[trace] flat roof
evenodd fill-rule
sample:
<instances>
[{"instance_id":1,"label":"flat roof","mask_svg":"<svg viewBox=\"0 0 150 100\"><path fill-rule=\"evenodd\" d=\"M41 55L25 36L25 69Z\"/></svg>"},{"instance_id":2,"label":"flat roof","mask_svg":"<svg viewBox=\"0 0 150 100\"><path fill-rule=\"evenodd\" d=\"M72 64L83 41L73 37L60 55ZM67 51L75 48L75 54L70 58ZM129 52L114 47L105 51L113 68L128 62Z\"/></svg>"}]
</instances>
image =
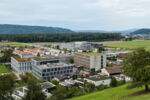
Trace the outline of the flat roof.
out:
<instances>
[{"instance_id":1,"label":"flat roof","mask_svg":"<svg viewBox=\"0 0 150 100\"><path fill-rule=\"evenodd\" d=\"M32 59L35 59L33 60L41 61L52 60L56 60L61 58L58 57L52 57L48 58L44 57L37 57Z\"/></svg>"},{"instance_id":2,"label":"flat roof","mask_svg":"<svg viewBox=\"0 0 150 100\"><path fill-rule=\"evenodd\" d=\"M109 77L105 76L100 76L96 77L89 77L84 79L88 79L94 81L98 81L102 80L111 79Z\"/></svg>"},{"instance_id":3,"label":"flat roof","mask_svg":"<svg viewBox=\"0 0 150 100\"><path fill-rule=\"evenodd\" d=\"M30 62L31 60L31 58L22 58L18 56L13 56L12 58L16 59L18 62Z\"/></svg>"},{"instance_id":4,"label":"flat roof","mask_svg":"<svg viewBox=\"0 0 150 100\"><path fill-rule=\"evenodd\" d=\"M44 89L56 87L57 86L50 82L43 82L45 83L40 83L41 88Z\"/></svg>"},{"instance_id":5,"label":"flat roof","mask_svg":"<svg viewBox=\"0 0 150 100\"><path fill-rule=\"evenodd\" d=\"M68 64L64 63L60 62L62 63L50 63L42 65L37 65L38 68L41 69L54 68L59 68L67 66L74 66L74 64Z\"/></svg>"}]
</instances>

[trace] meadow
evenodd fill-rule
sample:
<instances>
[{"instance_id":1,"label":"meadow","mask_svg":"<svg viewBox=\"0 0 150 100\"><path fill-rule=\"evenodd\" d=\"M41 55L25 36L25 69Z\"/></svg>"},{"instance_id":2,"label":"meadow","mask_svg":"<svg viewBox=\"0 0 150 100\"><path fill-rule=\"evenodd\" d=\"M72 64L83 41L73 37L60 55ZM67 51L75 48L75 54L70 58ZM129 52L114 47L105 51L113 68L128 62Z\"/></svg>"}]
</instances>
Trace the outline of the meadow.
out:
<instances>
[{"instance_id":1,"label":"meadow","mask_svg":"<svg viewBox=\"0 0 150 100\"><path fill-rule=\"evenodd\" d=\"M8 73L8 70L4 65L0 65L0 73Z\"/></svg>"},{"instance_id":2,"label":"meadow","mask_svg":"<svg viewBox=\"0 0 150 100\"><path fill-rule=\"evenodd\" d=\"M124 41L116 42L110 43L112 42L104 43L105 47L106 46L114 48L122 48L129 49L133 50L131 49L141 48L145 48L146 50L150 50L150 41L142 40L144 41L126 41L128 42Z\"/></svg>"},{"instance_id":3,"label":"meadow","mask_svg":"<svg viewBox=\"0 0 150 100\"><path fill-rule=\"evenodd\" d=\"M78 97L76 97L68 100L150 100L150 92L146 93L142 91L144 91L144 88L143 87L131 89L127 89L127 84L125 85L113 88L106 89L102 91L96 92L82 96Z\"/></svg>"}]
</instances>

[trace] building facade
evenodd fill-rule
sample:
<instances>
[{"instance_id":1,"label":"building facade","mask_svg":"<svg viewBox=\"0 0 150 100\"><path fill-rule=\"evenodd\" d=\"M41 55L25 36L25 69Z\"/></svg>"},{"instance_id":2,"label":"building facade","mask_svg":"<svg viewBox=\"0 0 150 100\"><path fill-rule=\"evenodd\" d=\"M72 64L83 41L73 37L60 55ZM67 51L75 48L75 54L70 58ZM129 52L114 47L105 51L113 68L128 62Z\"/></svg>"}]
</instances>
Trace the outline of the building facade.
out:
<instances>
[{"instance_id":1,"label":"building facade","mask_svg":"<svg viewBox=\"0 0 150 100\"><path fill-rule=\"evenodd\" d=\"M56 77L61 79L62 77L62 79L66 77L71 76L73 74L73 70L74 64L66 64L62 62L58 63L54 63L40 64L37 65L35 64L37 63L33 63L36 65L33 65L34 66L32 71L34 76L38 78L38 79L47 80L54 79L52 78Z\"/></svg>"},{"instance_id":2,"label":"building facade","mask_svg":"<svg viewBox=\"0 0 150 100\"><path fill-rule=\"evenodd\" d=\"M14 70L15 71L21 73L23 72L32 71L32 60L29 58L22 58L15 56L17 57L11 57L11 66Z\"/></svg>"},{"instance_id":3,"label":"building facade","mask_svg":"<svg viewBox=\"0 0 150 100\"><path fill-rule=\"evenodd\" d=\"M106 55L105 54L97 53L75 53L74 58L75 65L78 67L83 67L89 69L95 69L96 71L101 69L102 68L106 67Z\"/></svg>"}]
</instances>

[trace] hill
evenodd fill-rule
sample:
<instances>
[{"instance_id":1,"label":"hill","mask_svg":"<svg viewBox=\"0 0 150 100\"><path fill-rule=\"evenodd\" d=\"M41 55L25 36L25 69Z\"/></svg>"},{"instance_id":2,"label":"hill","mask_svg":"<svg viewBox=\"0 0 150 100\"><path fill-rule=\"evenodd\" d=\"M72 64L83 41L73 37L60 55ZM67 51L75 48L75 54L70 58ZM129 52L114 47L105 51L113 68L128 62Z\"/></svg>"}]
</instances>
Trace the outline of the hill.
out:
<instances>
[{"instance_id":1,"label":"hill","mask_svg":"<svg viewBox=\"0 0 150 100\"><path fill-rule=\"evenodd\" d=\"M144 29L139 29L135 31L130 33L130 34L134 35L139 34L150 34L150 29L146 28L142 28Z\"/></svg>"},{"instance_id":2,"label":"hill","mask_svg":"<svg viewBox=\"0 0 150 100\"><path fill-rule=\"evenodd\" d=\"M0 24L0 34L38 34L42 33L43 34L58 33L73 33L75 32L69 29L55 27L51 27L39 26L32 26L22 25L18 25L4 24Z\"/></svg>"},{"instance_id":3,"label":"hill","mask_svg":"<svg viewBox=\"0 0 150 100\"><path fill-rule=\"evenodd\" d=\"M115 33L128 34L138 29L134 28L133 29L123 30L114 30L110 31L104 30L79 30L76 32L87 33Z\"/></svg>"},{"instance_id":4,"label":"hill","mask_svg":"<svg viewBox=\"0 0 150 100\"><path fill-rule=\"evenodd\" d=\"M95 92L90 94L78 97L70 99L71 100L149 100L150 96L150 93L147 93L147 94L142 90L144 90L141 86L140 88L128 89L125 87L128 85L125 85L121 86L114 88L107 89L99 92Z\"/></svg>"}]
</instances>

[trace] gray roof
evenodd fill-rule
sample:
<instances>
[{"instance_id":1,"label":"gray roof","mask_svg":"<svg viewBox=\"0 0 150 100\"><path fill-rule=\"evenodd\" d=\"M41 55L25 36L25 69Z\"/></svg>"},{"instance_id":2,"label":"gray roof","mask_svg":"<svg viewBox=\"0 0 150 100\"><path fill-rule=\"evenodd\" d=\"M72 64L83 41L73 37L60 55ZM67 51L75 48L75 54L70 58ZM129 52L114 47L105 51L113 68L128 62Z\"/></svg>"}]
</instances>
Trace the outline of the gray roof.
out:
<instances>
[{"instance_id":1,"label":"gray roof","mask_svg":"<svg viewBox=\"0 0 150 100\"><path fill-rule=\"evenodd\" d=\"M74 66L74 64L68 64L61 62L59 63L50 63L42 65L37 65L37 67L41 69L54 68L58 68L70 66Z\"/></svg>"},{"instance_id":2,"label":"gray roof","mask_svg":"<svg viewBox=\"0 0 150 100\"><path fill-rule=\"evenodd\" d=\"M40 85L42 89L46 89L55 87L57 86L50 82L43 82L45 83L40 83Z\"/></svg>"}]
</instances>

